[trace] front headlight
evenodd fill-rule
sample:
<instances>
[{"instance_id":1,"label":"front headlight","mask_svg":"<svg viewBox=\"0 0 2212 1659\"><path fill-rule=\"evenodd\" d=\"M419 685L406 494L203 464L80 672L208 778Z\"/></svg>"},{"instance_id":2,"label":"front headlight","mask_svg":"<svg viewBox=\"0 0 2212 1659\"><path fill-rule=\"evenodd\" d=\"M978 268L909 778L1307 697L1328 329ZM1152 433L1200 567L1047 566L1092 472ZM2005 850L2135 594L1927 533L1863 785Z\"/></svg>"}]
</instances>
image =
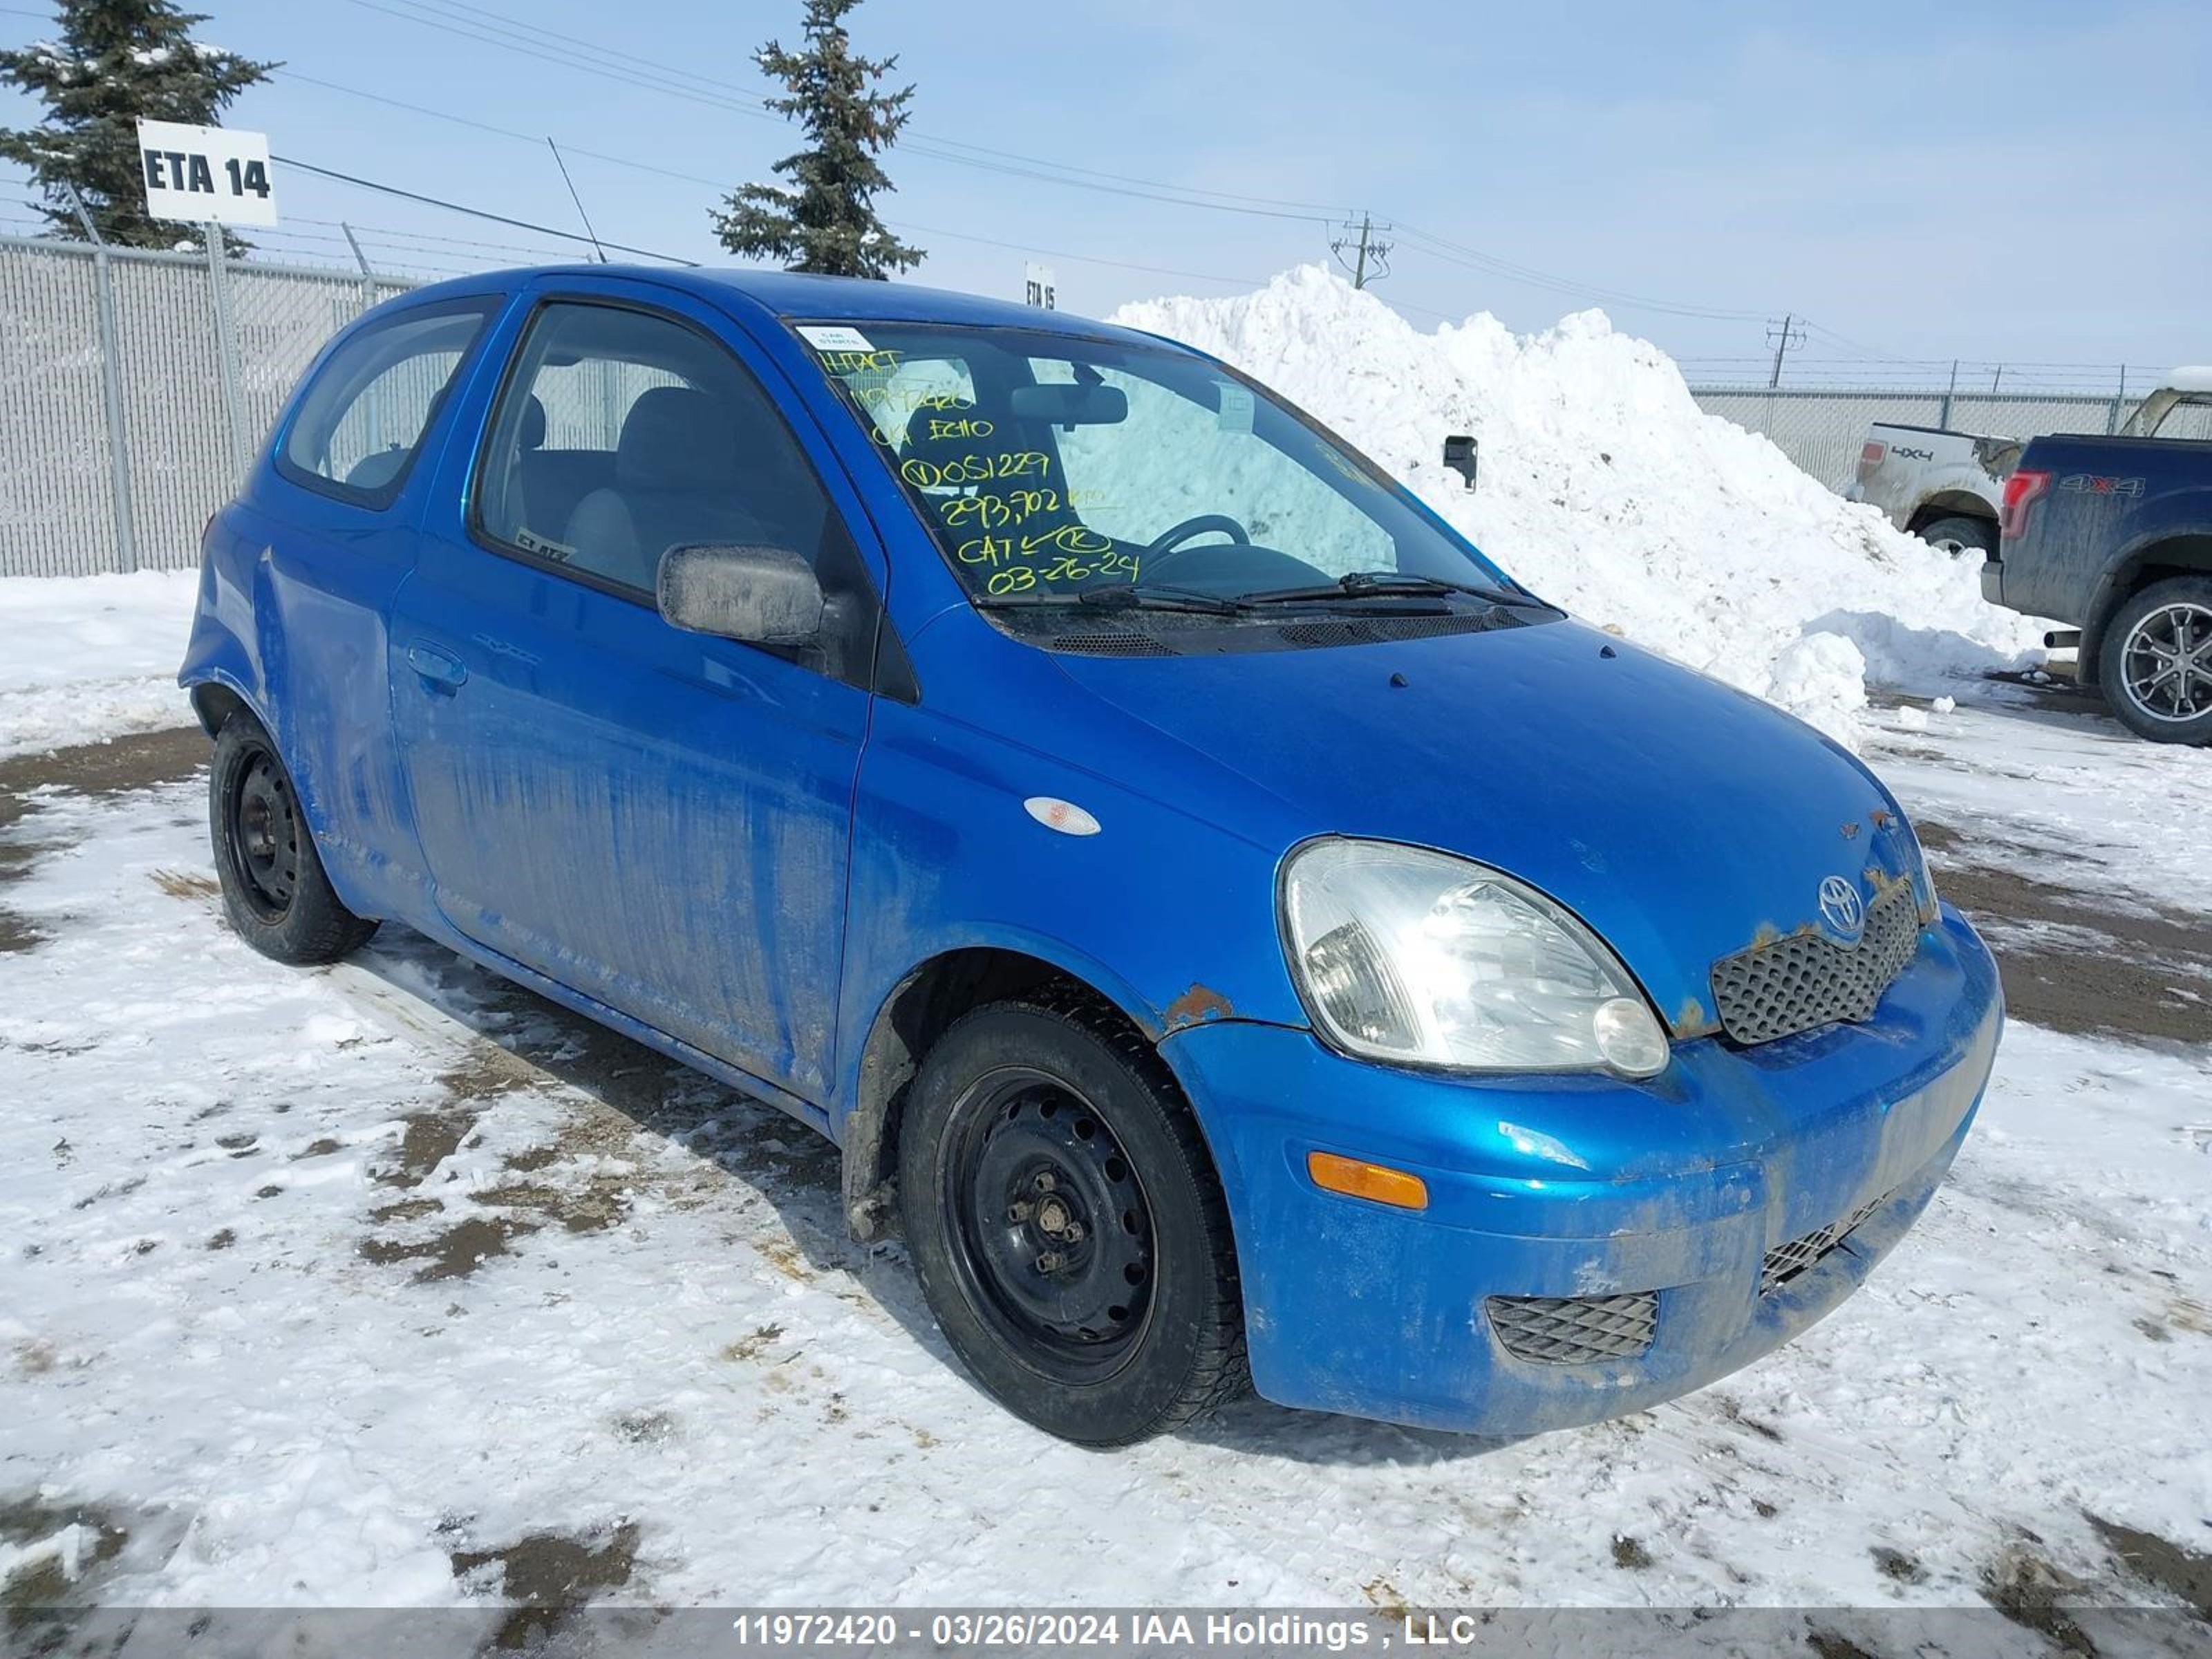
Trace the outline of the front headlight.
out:
<instances>
[{"instance_id":1,"label":"front headlight","mask_svg":"<svg viewBox=\"0 0 2212 1659\"><path fill-rule=\"evenodd\" d=\"M1324 1035L1346 1052L1377 1060L1493 1072L1545 1072L1601 1069L1644 1078L1665 1068L1668 1041L1647 1001L1608 948L1575 918L1531 888L1486 866L1434 852L1384 842L1334 839L1311 842L1290 858L1282 889L1283 926L1294 978Z\"/></svg>"}]
</instances>

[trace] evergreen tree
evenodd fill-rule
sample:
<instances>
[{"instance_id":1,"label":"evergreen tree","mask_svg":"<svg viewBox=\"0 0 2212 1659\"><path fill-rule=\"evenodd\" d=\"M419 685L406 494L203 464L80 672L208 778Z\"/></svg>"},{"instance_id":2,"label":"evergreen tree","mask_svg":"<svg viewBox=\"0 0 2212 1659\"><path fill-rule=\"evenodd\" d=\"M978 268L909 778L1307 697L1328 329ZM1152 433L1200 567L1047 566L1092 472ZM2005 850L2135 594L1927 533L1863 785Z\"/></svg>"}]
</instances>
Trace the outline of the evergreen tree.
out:
<instances>
[{"instance_id":1,"label":"evergreen tree","mask_svg":"<svg viewBox=\"0 0 2212 1659\"><path fill-rule=\"evenodd\" d=\"M877 218L872 198L893 188L877 160L909 119L913 86L887 94L871 88L896 66L896 57L873 60L854 55L842 20L860 0L805 0L804 52L791 52L772 40L755 55L761 70L783 83L789 95L769 100L769 106L800 123L813 145L774 165L795 188L749 183L735 191L713 215L723 246L741 255L775 259L799 271L879 278L920 264L924 252L901 241Z\"/></svg>"},{"instance_id":2,"label":"evergreen tree","mask_svg":"<svg viewBox=\"0 0 2212 1659\"><path fill-rule=\"evenodd\" d=\"M0 52L0 78L36 95L48 106L45 124L34 129L0 130L0 155L27 167L48 201L43 210L55 233L81 239L84 232L64 186L74 184L106 240L130 246L169 247L191 235L188 226L148 218L136 126L138 118L215 126L228 103L276 66L194 42L190 31L207 18L179 10L172 0L57 0L61 38Z\"/></svg>"}]
</instances>

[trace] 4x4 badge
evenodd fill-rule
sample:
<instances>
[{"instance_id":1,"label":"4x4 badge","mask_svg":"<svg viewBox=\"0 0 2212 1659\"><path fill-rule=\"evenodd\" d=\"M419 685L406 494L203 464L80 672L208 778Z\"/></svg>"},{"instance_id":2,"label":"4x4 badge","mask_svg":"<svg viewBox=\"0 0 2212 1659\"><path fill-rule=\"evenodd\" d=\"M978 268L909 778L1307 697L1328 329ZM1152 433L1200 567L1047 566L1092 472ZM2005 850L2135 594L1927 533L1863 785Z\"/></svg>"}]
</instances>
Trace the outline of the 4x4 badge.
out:
<instances>
[{"instance_id":1,"label":"4x4 badge","mask_svg":"<svg viewBox=\"0 0 2212 1659\"><path fill-rule=\"evenodd\" d=\"M1856 885L1844 878L1833 876L1823 879L1819 888L1819 905L1822 915L1837 933L1848 938L1856 938L1864 923L1864 903Z\"/></svg>"}]
</instances>

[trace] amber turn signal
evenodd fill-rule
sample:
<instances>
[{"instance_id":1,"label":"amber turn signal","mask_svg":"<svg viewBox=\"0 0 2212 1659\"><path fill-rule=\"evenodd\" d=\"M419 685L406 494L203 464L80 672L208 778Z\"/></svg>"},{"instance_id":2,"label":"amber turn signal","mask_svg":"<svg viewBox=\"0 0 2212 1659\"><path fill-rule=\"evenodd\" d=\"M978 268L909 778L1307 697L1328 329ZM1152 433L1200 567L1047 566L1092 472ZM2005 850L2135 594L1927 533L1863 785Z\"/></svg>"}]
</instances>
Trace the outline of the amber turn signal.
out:
<instances>
[{"instance_id":1,"label":"amber turn signal","mask_svg":"<svg viewBox=\"0 0 2212 1659\"><path fill-rule=\"evenodd\" d=\"M1309 1152L1306 1169L1313 1182L1324 1189L1400 1208L1422 1210L1427 1207L1428 1196L1425 1181L1412 1173L1322 1152Z\"/></svg>"}]
</instances>

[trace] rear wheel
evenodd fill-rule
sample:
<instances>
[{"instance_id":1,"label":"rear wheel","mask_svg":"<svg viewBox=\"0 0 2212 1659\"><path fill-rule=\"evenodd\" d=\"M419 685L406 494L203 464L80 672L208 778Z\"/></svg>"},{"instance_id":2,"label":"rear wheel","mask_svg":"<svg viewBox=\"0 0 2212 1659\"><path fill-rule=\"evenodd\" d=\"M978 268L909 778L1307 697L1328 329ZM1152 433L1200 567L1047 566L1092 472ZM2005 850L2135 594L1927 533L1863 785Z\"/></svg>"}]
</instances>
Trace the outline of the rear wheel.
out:
<instances>
[{"instance_id":1,"label":"rear wheel","mask_svg":"<svg viewBox=\"0 0 2212 1659\"><path fill-rule=\"evenodd\" d=\"M343 906L327 880L288 770L259 723L242 709L232 713L218 733L210 771L210 805L213 849L228 921L252 948L278 961L303 966L333 962L359 947L376 931L377 922L357 916Z\"/></svg>"},{"instance_id":2,"label":"rear wheel","mask_svg":"<svg viewBox=\"0 0 2212 1659\"><path fill-rule=\"evenodd\" d=\"M1194 1119L1156 1054L1079 999L989 1006L957 1021L924 1059L900 1131L900 1199L904 1231L927 1297L949 1342L986 1390L1016 1413L1058 1437L1094 1446L1125 1445L1177 1427L1247 1383L1240 1293L1224 1201Z\"/></svg>"},{"instance_id":3,"label":"rear wheel","mask_svg":"<svg viewBox=\"0 0 2212 1659\"><path fill-rule=\"evenodd\" d=\"M1922 539L1955 558L1972 554L1986 556L1995 550L1996 538L1995 525L1990 521L1964 515L1954 515L1931 520L1917 532Z\"/></svg>"},{"instance_id":4,"label":"rear wheel","mask_svg":"<svg viewBox=\"0 0 2212 1659\"><path fill-rule=\"evenodd\" d=\"M2181 576L2152 584L2125 601L2107 628L2100 647L2100 680L2113 713L2131 730L2153 741L2181 744L2212 744L2212 576Z\"/></svg>"}]
</instances>

